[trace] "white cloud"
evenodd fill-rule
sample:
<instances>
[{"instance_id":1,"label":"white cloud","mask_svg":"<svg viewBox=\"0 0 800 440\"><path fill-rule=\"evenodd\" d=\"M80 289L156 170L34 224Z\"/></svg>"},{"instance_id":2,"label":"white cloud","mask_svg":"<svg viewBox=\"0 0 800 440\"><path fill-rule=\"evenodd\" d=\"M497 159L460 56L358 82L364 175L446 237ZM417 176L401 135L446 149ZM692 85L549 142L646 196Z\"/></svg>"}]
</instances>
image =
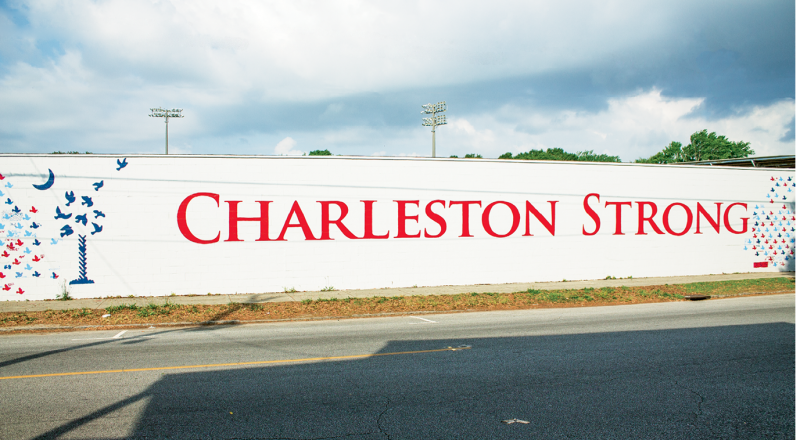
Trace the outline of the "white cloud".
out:
<instances>
[{"instance_id":1,"label":"white cloud","mask_svg":"<svg viewBox=\"0 0 800 440\"><path fill-rule=\"evenodd\" d=\"M290 137L286 137L278 143L275 147L274 151L276 155L294 156L298 156L303 155L302 151L292 149L298 144L295 140Z\"/></svg>"},{"instance_id":2,"label":"white cloud","mask_svg":"<svg viewBox=\"0 0 800 440\"><path fill-rule=\"evenodd\" d=\"M67 50L80 48L90 61L91 69L116 77L137 77L154 84L179 82L200 89L212 83L218 97L246 96L264 99L317 99L375 90L462 83L593 65L615 53L653 53L656 42L673 41L665 36L675 33L674 21L709 6L687 1L681 7L673 4L645 4L633 1L610 5L606 2L509 0L489 3L450 0L433 2L370 2L365 0L293 2L263 2L255 0L225 3L209 0L176 0L169 2L132 2L124 0L55 2L31 0L24 6L32 28L41 39L58 40Z\"/></svg>"},{"instance_id":3,"label":"white cloud","mask_svg":"<svg viewBox=\"0 0 800 440\"><path fill-rule=\"evenodd\" d=\"M688 142L689 136L696 131L707 129L734 141L748 141L758 155L794 154L794 144L778 142L794 117L794 100L786 100L762 107L756 107L722 119L710 120L701 116L692 116L692 111L702 104L703 98L666 98L657 89L628 97L609 100L607 109L599 112L564 111L547 113L509 106L494 114L469 115L463 118L453 118L453 122L437 133L437 137L446 137L446 143L463 152L480 152L486 157L497 157L507 151L515 153L536 149L561 148L571 152L593 150L597 153L619 155L623 161L631 161L640 157L649 157L662 149L672 141Z\"/></svg>"}]
</instances>

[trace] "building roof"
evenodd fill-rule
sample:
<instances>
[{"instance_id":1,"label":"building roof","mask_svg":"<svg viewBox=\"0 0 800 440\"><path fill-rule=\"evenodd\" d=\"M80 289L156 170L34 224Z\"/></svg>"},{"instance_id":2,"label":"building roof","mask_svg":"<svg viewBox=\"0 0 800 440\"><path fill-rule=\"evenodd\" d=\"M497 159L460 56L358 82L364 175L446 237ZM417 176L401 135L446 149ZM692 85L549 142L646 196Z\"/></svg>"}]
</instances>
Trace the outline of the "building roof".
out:
<instances>
[{"instance_id":1,"label":"building roof","mask_svg":"<svg viewBox=\"0 0 800 440\"><path fill-rule=\"evenodd\" d=\"M720 166L748 167L769 168L795 168L795 155L785 155L781 156L767 156L742 158L711 160L675 163L682 165L697 165Z\"/></svg>"}]
</instances>

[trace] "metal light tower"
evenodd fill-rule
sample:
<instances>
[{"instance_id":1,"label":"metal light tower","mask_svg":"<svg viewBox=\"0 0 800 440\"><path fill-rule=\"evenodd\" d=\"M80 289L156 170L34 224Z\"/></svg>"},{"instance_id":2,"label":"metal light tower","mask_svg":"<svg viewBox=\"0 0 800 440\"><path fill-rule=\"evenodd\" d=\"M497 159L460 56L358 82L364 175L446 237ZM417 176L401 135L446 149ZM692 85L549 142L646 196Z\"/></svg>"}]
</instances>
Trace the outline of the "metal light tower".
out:
<instances>
[{"instance_id":1,"label":"metal light tower","mask_svg":"<svg viewBox=\"0 0 800 440\"><path fill-rule=\"evenodd\" d=\"M182 109L164 109L160 108L150 108L151 112L150 117L161 117L165 118L166 132L166 137L165 154L168 154L168 126L169 118L181 118L185 117L181 115Z\"/></svg>"},{"instance_id":2,"label":"metal light tower","mask_svg":"<svg viewBox=\"0 0 800 440\"><path fill-rule=\"evenodd\" d=\"M436 115L439 113L443 113L448 109L444 100L435 104L430 104L422 105L423 110L421 114L431 114L431 118L423 118L423 126L432 126L432 157L436 158L435 141L435 127L441 125L446 125L446 115Z\"/></svg>"}]
</instances>

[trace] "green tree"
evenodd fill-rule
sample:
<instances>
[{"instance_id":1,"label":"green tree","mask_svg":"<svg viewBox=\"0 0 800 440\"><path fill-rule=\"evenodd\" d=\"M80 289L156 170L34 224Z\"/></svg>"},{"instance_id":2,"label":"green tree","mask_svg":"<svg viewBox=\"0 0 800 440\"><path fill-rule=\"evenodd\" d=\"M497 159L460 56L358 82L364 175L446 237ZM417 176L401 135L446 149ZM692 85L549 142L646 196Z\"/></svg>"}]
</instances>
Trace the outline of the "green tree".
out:
<instances>
[{"instance_id":1,"label":"green tree","mask_svg":"<svg viewBox=\"0 0 800 440\"><path fill-rule=\"evenodd\" d=\"M465 154L464 158L482 158L482 155L478 154L475 154L471 153L469 154Z\"/></svg>"},{"instance_id":2,"label":"green tree","mask_svg":"<svg viewBox=\"0 0 800 440\"><path fill-rule=\"evenodd\" d=\"M580 151L577 153L569 153L560 148L549 148L546 150L537 150L533 149L529 151L513 155L509 152L505 153L498 158L501 159L532 160L567 161L600 162L621 162L619 156L611 156L604 154L595 154L592 150L584 151Z\"/></svg>"},{"instance_id":3,"label":"green tree","mask_svg":"<svg viewBox=\"0 0 800 440\"><path fill-rule=\"evenodd\" d=\"M663 164L722 159L741 158L754 154L749 142L740 141L736 142L730 141L724 136L719 136L714 132L710 133L705 129L694 133L690 137L690 143L684 146L679 142L674 141L660 152L648 158L639 158L635 163L648 163Z\"/></svg>"},{"instance_id":4,"label":"green tree","mask_svg":"<svg viewBox=\"0 0 800 440\"><path fill-rule=\"evenodd\" d=\"M326 149L324 150L314 150L310 152L309 151L309 156L330 156L332 155L330 151Z\"/></svg>"}]
</instances>

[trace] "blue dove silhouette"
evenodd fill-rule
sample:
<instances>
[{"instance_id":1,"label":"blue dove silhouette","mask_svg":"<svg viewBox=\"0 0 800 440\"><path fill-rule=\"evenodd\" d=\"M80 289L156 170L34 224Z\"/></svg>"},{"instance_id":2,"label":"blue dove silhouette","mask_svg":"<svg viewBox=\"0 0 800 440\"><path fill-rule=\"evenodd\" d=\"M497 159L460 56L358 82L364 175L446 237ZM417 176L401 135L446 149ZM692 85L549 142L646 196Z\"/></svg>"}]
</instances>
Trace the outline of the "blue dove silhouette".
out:
<instances>
[{"instance_id":1,"label":"blue dove silhouette","mask_svg":"<svg viewBox=\"0 0 800 440\"><path fill-rule=\"evenodd\" d=\"M56 214L55 219L68 219L72 216L71 212L70 214L65 214L61 212L60 207L57 207L57 212L56 210L57 216Z\"/></svg>"}]
</instances>

